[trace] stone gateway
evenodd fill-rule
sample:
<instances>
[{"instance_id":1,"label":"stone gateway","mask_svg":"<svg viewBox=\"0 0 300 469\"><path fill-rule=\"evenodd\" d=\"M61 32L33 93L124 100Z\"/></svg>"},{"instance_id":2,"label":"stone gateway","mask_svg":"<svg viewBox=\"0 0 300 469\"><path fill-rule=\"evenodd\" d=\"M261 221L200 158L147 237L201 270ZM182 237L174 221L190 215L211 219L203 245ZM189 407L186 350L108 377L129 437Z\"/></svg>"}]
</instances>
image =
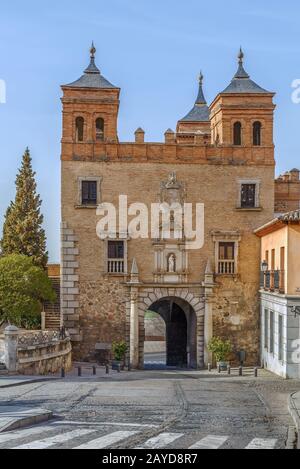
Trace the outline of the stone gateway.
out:
<instances>
[{"instance_id":1,"label":"stone gateway","mask_svg":"<svg viewBox=\"0 0 300 469\"><path fill-rule=\"evenodd\" d=\"M63 121L61 163L62 188L61 195L62 221L61 307L62 319L71 336L76 360L95 360L102 344L106 353L113 341L125 340L128 345L128 357L133 367L142 368L144 364L145 314L149 311L159 314L166 324L167 365L200 368L212 360L207 347L211 337L217 335L231 340L233 347L232 361L236 360L237 352L246 351L246 364L257 364L259 360L259 282L260 242L253 231L274 217L274 152L273 131L274 95L253 82L245 69L243 51L239 53L237 71L229 85L208 106L203 91L203 75L200 76L197 98L190 112L178 121L176 132L167 129L164 143L146 143L144 129L137 129L134 142L119 142L117 124L121 90L105 79L95 63L95 46L91 50L90 63L80 79L62 87ZM198 249L188 249L185 239L146 238L135 239L117 229L109 239L100 239L96 234L98 204L109 203L117 207L120 195L127 195L129 205L138 201L149 207L154 203L202 204L204 208L204 246ZM171 231L176 231L176 221L171 219Z\"/></svg>"}]
</instances>

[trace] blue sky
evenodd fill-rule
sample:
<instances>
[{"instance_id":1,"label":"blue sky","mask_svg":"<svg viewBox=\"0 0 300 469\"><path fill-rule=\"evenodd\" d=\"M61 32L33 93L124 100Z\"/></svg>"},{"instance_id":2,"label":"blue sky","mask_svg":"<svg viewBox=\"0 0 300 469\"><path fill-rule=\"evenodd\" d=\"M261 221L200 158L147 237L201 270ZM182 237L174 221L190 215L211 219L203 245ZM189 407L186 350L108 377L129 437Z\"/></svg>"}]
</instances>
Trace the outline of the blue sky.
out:
<instances>
[{"instance_id":1,"label":"blue sky","mask_svg":"<svg viewBox=\"0 0 300 469\"><path fill-rule=\"evenodd\" d=\"M0 184L0 229L5 211L14 194L14 180L25 146L30 146L42 199L51 261L59 261L59 193L60 177L59 170L61 123L60 85L77 79L87 65L89 44L94 40L97 48L97 63L105 77L122 88L119 122L119 135L121 140L130 141L136 128L142 126L146 131L146 140L162 141L164 132L168 127L175 128L177 120L190 110L197 92L197 76L201 68L205 76L205 93L209 102L229 83L236 70L236 57L239 46L243 46L245 53L245 67L256 82L271 91L277 91L276 101L277 105L275 131L277 174L300 165L300 143L299 138L300 106L291 101L291 82L300 77L300 4L293 0L281 1L263 2L256 0L234 0L207 2L196 0L179 1L175 0L71 0L40 2L31 0L10 2L5 0L0 3L0 79L5 80L7 87L7 104L0 104L0 153L1 161Z\"/></svg>"}]
</instances>

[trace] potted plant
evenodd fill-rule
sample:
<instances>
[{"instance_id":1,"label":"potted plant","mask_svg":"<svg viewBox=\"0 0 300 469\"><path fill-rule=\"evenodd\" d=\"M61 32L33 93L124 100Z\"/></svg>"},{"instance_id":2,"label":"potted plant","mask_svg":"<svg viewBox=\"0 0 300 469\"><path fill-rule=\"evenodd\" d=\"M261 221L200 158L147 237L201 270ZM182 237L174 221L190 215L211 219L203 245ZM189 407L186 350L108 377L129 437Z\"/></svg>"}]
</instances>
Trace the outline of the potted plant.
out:
<instances>
[{"instance_id":1,"label":"potted plant","mask_svg":"<svg viewBox=\"0 0 300 469\"><path fill-rule=\"evenodd\" d=\"M230 341L228 340L224 341L219 337L213 337L210 341L208 345L208 350L212 353L213 353L215 358L217 362L217 366L220 367L221 371L227 371L229 363L227 362L229 354L232 352L232 345Z\"/></svg>"},{"instance_id":2,"label":"potted plant","mask_svg":"<svg viewBox=\"0 0 300 469\"><path fill-rule=\"evenodd\" d=\"M113 358L112 367L113 370L118 370L119 368L124 369L125 363L125 357L128 349L127 344L123 341L119 342L114 342L112 345Z\"/></svg>"}]
</instances>

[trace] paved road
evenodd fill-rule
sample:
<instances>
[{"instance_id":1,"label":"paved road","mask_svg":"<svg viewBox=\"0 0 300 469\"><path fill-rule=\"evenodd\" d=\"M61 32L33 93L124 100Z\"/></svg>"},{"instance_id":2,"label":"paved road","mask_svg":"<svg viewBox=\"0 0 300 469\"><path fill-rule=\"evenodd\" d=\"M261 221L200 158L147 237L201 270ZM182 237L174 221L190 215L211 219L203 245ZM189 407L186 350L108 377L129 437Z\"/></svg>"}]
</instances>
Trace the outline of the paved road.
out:
<instances>
[{"instance_id":1,"label":"paved road","mask_svg":"<svg viewBox=\"0 0 300 469\"><path fill-rule=\"evenodd\" d=\"M289 393L300 389L300 382L284 381L267 375L257 380L249 378L228 378L187 372L153 371L136 373L125 373L110 379L100 379L74 378L63 381L25 385L20 388L4 389L0 390L0 405L24 405L47 408L54 411L58 418L49 424L0 435L0 448L108 448L131 449L135 448L158 449L203 449L208 448L219 449L284 448L289 427L292 423L287 408L287 398Z\"/></svg>"}]
</instances>

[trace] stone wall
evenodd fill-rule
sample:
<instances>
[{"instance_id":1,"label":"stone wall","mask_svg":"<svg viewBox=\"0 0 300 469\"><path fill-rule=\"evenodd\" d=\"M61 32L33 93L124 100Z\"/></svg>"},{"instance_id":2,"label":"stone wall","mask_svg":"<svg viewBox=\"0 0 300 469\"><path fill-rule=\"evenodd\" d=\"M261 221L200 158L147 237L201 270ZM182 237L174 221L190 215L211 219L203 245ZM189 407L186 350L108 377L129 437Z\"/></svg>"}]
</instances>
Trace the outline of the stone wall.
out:
<instances>
[{"instance_id":1,"label":"stone wall","mask_svg":"<svg viewBox=\"0 0 300 469\"><path fill-rule=\"evenodd\" d=\"M2 362L3 364L4 360L5 345L4 342L4 333L3 335L0 331L0 363Z\"/></svg>"},{"instance_id":2,"label":"stone wall","mask_svg":"<svg viewBox=\"0 0 300 469\"><path fill-rule=\"evenodd\" d=\"M22 331L13 326L8 326L5 331L5 358L4 362L9 372L27 375L45 375L57 373L63 368L67 371L72 368L72 349L70 337L67 333L63 337L60 332L52 331Z\"/></svg>"},{"instance_id":3,"label":"stone wall","mask_svg":"<svg viewBox=\"0 0 300 469\"><path fill-rule=\"evenodd\" d=\"M233 351L230 358L232 364L238 364L237 352L244 350L246 353L246 361L245 365L254 365L259 364L259 329L260 325L259 316L259 300L257 294L257 287L256 283L250 283L240 280L234 281L229 278L216 279L219 287L215 288L215 292L213 302L213 335L230 340L233 346Z\"/></svg>"},{"instance_id":4,"label":"stone wall","mask_svg":"<svg viewBox=\"0 0 300 469\"><path fill-rule=\"evenodd\" d=\"M96 344L106 344L104 348L108 347L115 341L121 341L125 339L126 335L126 305L128 298L128 288L125 284L113 278L106 276L100 281L82 281L80 284L80 298L79 319L78 324L82 341L73 344L74 359L79 359L88 361L97 359L101 351L101 347Z\"/></svg>"}]
</instances>

